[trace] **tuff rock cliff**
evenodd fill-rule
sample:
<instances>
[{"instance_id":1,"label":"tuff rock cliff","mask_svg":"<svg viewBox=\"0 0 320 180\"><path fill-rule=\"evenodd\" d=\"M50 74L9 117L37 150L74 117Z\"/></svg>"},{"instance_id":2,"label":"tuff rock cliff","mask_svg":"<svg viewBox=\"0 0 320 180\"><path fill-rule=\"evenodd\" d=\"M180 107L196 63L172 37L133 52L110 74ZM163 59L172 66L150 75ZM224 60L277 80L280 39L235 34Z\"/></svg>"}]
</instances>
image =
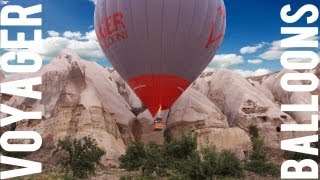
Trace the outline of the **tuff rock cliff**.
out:
<instances>
[{"instance_id":1,"label":"tuff rock cliff","mask_svg":"<svg viewBox=\"0 0 320 180\"><path fill-rule=\"evenodd\" d=\"M106 153L102 160L104 167L117 166L119 156L124 153L128 142L134 140L163 142L163 132L152 132L153 119L141 102L131 89L122 79L115 70L97 65L96 63L83 60L71 50L64 50L54 59L37 73L15 74L5 78L1 71L0 76L0 81L4 82L40 76L44 79L42 84L35 88L43 93L42 100L37 100L1 94L0 99L4 104L26 111L41 111L43 115L42 120L26 120L1 129L1 133L8 130L34 130L40 133L44 139L44 144L40 151L31 154L29 158L50 164L55 162L55 158L50 155L58 140L66 136L77 137L90 136L96 139L99 146L105 149ZM219 150L228 149L235 151L240 158L244 158L245 153L253 149L248 130L249 125L257 125L261 130L266 143L266 147L270 152L281 156L279 144L281 140L299 135L297 134L279 132L279 128L282 123L301 123L308 120L308 114L300 113L288 114L280 111L280 103L297 103L308 102L310 94L289 94L283 91L279 84L279 80L284 71L260 77L255 77L246 79L228 70L223 70L216 72L203 73L186 91L176 102L168 112L166 123L167 134L173 137L177 135L182 128L188 131L198 132L199 136L198 140L200 146L209 143L214 144ZM319 68L314 71L319 74ZM7 114L1 114L2 119ZM319 90L312 93L319 94Z\"/></svg>"}]
</instances>

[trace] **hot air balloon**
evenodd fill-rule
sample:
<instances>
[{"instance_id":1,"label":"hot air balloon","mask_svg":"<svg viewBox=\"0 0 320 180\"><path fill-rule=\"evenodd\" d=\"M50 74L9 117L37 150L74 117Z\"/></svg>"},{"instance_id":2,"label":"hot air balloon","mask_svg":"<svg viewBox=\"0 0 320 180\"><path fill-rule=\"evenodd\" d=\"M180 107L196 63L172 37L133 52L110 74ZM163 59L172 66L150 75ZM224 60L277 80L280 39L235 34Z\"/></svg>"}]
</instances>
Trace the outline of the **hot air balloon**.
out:
<instances>
[{"instance_id":1,"label":"hot air balloon","mask_svg":"<svg viewBox=\"0 0 320 180\"><path fill-rule=\"evenodd\" d=\"M97 0L95 12L95 29L99 43L107 58L120 75L129 85L149 110L154 117L159 110L168 110L179 97L209 64L220 46L224 36L226 24L226 19L225 8L223 0Z\"/></svg>"}]
</instances>

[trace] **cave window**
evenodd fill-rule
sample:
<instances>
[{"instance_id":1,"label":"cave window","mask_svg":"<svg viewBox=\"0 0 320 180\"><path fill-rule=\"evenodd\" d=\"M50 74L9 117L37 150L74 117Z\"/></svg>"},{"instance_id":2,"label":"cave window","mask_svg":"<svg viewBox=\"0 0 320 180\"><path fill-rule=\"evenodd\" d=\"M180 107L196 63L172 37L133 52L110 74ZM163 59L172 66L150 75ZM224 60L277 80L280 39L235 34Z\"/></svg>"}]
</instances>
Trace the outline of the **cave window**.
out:
<instances>
[{"instance_id":1,"label":"cave window","mask_svg":"<svg viewBox=\"0 0 320 180\"><path fill-rule=\"evenodd\" d=\"M258 118L260 118L265 122L267 122L267 116L261 116Z\"/></svg>"}]
</instances>

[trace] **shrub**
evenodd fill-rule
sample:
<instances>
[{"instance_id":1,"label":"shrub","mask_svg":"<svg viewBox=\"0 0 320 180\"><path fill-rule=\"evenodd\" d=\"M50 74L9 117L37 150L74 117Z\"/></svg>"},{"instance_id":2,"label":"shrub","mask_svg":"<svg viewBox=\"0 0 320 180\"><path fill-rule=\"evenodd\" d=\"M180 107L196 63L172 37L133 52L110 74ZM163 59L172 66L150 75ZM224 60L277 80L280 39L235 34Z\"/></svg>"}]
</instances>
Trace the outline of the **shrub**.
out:
<instances>
[{"instance_id":1,"label":"shrub","mask_svg":"<svg viewBox=\"0 0 320 180\"><path fill-rule=\"evenodd\" d=\"M275 176L279 175L279 167L272 163L261 160L251 160L251 161L246 163L246 170L257 173L257 174L265 176L270 175Z\"/></svg>"},{"instance_id":2,"label":"shrub","mask_svg":"<svg viewBox=\"0 0 320 180\"><path fill-rule=\"evenodd\" d=\"M182 159L177 162L179 163L176 163L180 166L176 166L177 174L180 174L181 177L186 177L186 179L190 179L191 180L195 179L198 180L205 179L206 177L204 173L200 155L196 152L192 152L194 153L189 154L187 158L182 160Z\"/></svg>"},{"instance_id":3,"label":"shrub","mask_svg":"<svg viewBox=\"0 0 320 180\"><path fill-rule=\"evenodd\" d=\"M265 161L267 160L266 153L265 153L263 148L264 142L262 138L256 137L255 137L251 138L251 139L253 146L253 150L250 156L250 159L253 160L258 160Z\"/></svg>"},{"instance_id":4,"label":"shrub","mask_svg":"<svg viewBox=\"0 0 320 180\"><path fill-rule=\"evenodd\" d=\"M263 148L264 144L264 140L260 137L259 133L259 129L255 126L250 125L249 130L251 135L251 139L253 146L253 150L250 156L250 158L245 164L245 169L247 170L258 174L264 176L270 175L275 176L279 175L279 167L271 162L268 162L266 153L265 152Z\"/></svg>"},{"instance_id":5,"label":"shrub","mask_svg":"<svg viewBox=\"0 0 320 180\"><path fill-rule=\"evenodd\" d=\"M216 175L222 176L235 177L239 178L243 176L243 168L240 161L233 152L225 150L220 153L219 154L217 164Z\"/></svg>"},{"instance_id":6,"label":"shrub","mask_svg":"<svg viewBox=\"0 0 320 180\"><path fill-rule=\"evenodd\" d=\"M256 125L250 125L249 128L249 132L252 137L255 138L259 137L259 130Z\"/></svg>"},{"instance_id":7,"label":"shrub","mask_svg":"<svg viewBox=\"0 0 320 180\"><path fill-rule=\"evenodd\" d=\"M215 146L206 148L202 151L203 157L203 162L202 164L204 173L206 177L210 177L212 179L217 170L218 162L218 154L215 147L213 147Z\"/></svg>"},{"instance_id":8,"label":"shrub","mask_svg":"<svg viewBox=\"0 0 320 180\"><path fill-rule=\"evenodd\" d=\"M218 153L215 147L209 147L204 149L201 152L197 151L197 134L187 134L183 133L178 139L166 140L163 146L160 146L152 142L145 144L138 142L131 142L125 155L120 158L121 167L129 171L142 170L142 177L146 178L155 173L160 176L166 176L170 179L179 180L179 179L188 180L199 179L197 180L207 179L211 179L216 175L240 178L243 174L243 169L240 161L236 158L235 154L229 151L223 151L222 153Z\"/></svg>"},{"instance_id":9,"label":"shrub","mask_svg":"<svg viewBox=\"0 0 320 180\"><path fill-rule=\"evenodd\" d=\"M140 169L144 164L145 158L146 157L145 152L146 154L144 144L141 142L131 142L128 146L127 150L125 155L122 155L119 160L120 160L120 167L129 171L136 171Z\"/></svg>"},{"instance_id":10,"label":"shrub","mask_svg":"<svg viewBox=\"0 0 320 180\"><path fill-rule=\"evenodd\" d=\"M66 172L72 171L74 177L81 178L85 178L95 173L95 166L100 162L101 158L105 153L105 151L99 148L94 140L89 137L84 137L81 139L71 139L69 136L64 139L58 141L58 144L53 153L54 154L61 151L67 155L60 157L59 164L63 167Z\"/></svg>"},{"instance_id":11,"label":"shrub","mask_svg":"<svg viewBox=\"0 0 320 180\"><path fill-rule=\"evenodd\" d=\"M143 166L143 174L150 175L154 172L156 172L157 175L163 176L167 175L167 171L166 171L168 163L168 162L161 147L154 142L150 142L146 145L145 158Z\"/></svg>"},{"instance_id":12,"label":"shrub","mask_svg":"<svg viewBox=\"0 0 320 180\"><path fill-rule=\"evenodd\" d=\"M172 157L170 158L179 159L185 159L191 154L197 150L197 135L195 134L186 134L182 132L181 137L170 141L166 141L164 147L165 155Z\"/></svg>"}]
</instances>

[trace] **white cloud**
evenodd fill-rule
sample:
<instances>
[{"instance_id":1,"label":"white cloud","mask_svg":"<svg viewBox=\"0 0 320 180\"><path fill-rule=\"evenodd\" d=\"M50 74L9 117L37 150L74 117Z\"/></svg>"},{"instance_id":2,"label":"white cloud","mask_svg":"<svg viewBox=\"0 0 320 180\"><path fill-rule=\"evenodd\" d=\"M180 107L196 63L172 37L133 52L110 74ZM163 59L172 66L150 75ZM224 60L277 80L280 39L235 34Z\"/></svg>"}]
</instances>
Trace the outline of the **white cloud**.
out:
<instances>
[{"instance_id":1,"label":"white cloud","mask_svg":"<svg viewBox=\"0 0 320 180\"><path fill-rule=\"evenodd\" d=\"M248 63L253 64L261 64L263 61L260 59L254 59L252 60L248 60Z\"/></svg>"},{"instance_id":2,"label":"white cloud","mask_svg":"<svg viewBox=\"0 0 320 180\"><path fill-rule=\"evenodd\" d=\"M75 51L82 58L88 60L94 61L105 58L104 54L101 49L94 31L87 32L84 36L80 32L76 32L66 31L60 37L60 33L53 31L48 31L49 37L43 39L39 44L35 44L35 45L29 49L38 53L46 60L50 60L58 55L60 51L61 51L67 48Z\"/></svg>"},{"instance_id":3,"label":"white cloud","mask_svg":"<svg viewBox=\"0 0 320 180\"><path fill-rule=\"evenodd\" d=\"M279 60L285 49L281 47L281 42L280 40L278 41L273 41L270 45L269 49L265 52L259 55L259 58L266 60Z\"/></svg>"},{"instance_id":4,"label":"white cloud","mask_svg":"<svg viewBox=\"0 0 320 180\"><path fill-rule=\"evenodd\" d=\"M265 52L259 55L259 59L260 58L264 60L279 60L281 56L283 53L287 48L285 48L281 47L281 40L277 40L279 41L273 41L270 45L269 49ZM317 36L313 36L309 38L306 39L309 40L317 40L320 38Z\"/></svg>"},{"instance_id":5,"label":"white cloud","mask_svg":"<svg viewBox=\"0 0 320 180\"><path fill-rule=\"evenodd\" d=\"M98 40L96 35L95 30L91 30L93 31L87 32L85 34L85 39L92 40L98 41L96 40Z\"/></svg>"},{"instance_id":6,"label":"white cloud","mask_svg":"<svg viewBox=\"0 0 320 180\"><path fill-rule=\"evenodd\" d=\"M260 76L268 74L272 72L271 70L267 69L257 69L256 71L252 71L246 70L236 69L238 70L232 70L236 73L244 77Z\"/></svg>"},{"instance_id":7,"label":"white cloud","mask_svg":"<svg viewBox=\"0 0 320 180\"><path fill-rule=\"evenodd\" d=\"M259 55L259 57L265 60L279 60L284 51L269 50L263 53L264 54Z\"/></svg>"},{"instance_id":8,"label":"white cloud","mask_svg":"<svg viewBox=\"0 0 320 180\"><path fill-rule=\"evenodd\" d=\"M225 69L232 66L239 65L244 63L244 61L243 57L235 54L222 54L220 55L216 55L213 59L209 66L210 68L217 69Z\"/></svg>"},{"instance_id":9,"label":"white cloud","mask_svg":"<svg viewBox=\"0 0 320 180\"><path fill-rule=\"evenodd\" d=\"M67 31L63 33L63 36L70 39L82 39L82 33L78 31L78 32Z\"/></svg>"},{"instance_id":10,"label":"white cloud","mask_svg":"<svg viewBox=\"0 0 320 180\"><path fill-rule=\"evenodd\" d=\"M255 52L263 47L265 43L261 43L255 46L247 46L240 49L240 53L243 54L255 53Z\"/></svg>"},{"instance_id":11,"label":"white cloud","mask_svg":"<svg viewBox=\"0 0 320 180\"><path fill-rule=\"evenodd\" d=\"M0 0L0 4L5 5L9 3L9 1L4 0Z\"/></svg>"},{"instance_id":12,"label":"white cloud","mask_svg":"<svg viewBox=\"0 0 320 180\"><path fill-rule=\"evenodd\" d=\"M49 36L52 37L56 37L60 36L60 33L55 31L50 30L52 31L48 31Z\"/></svg>"}]
</instances>

